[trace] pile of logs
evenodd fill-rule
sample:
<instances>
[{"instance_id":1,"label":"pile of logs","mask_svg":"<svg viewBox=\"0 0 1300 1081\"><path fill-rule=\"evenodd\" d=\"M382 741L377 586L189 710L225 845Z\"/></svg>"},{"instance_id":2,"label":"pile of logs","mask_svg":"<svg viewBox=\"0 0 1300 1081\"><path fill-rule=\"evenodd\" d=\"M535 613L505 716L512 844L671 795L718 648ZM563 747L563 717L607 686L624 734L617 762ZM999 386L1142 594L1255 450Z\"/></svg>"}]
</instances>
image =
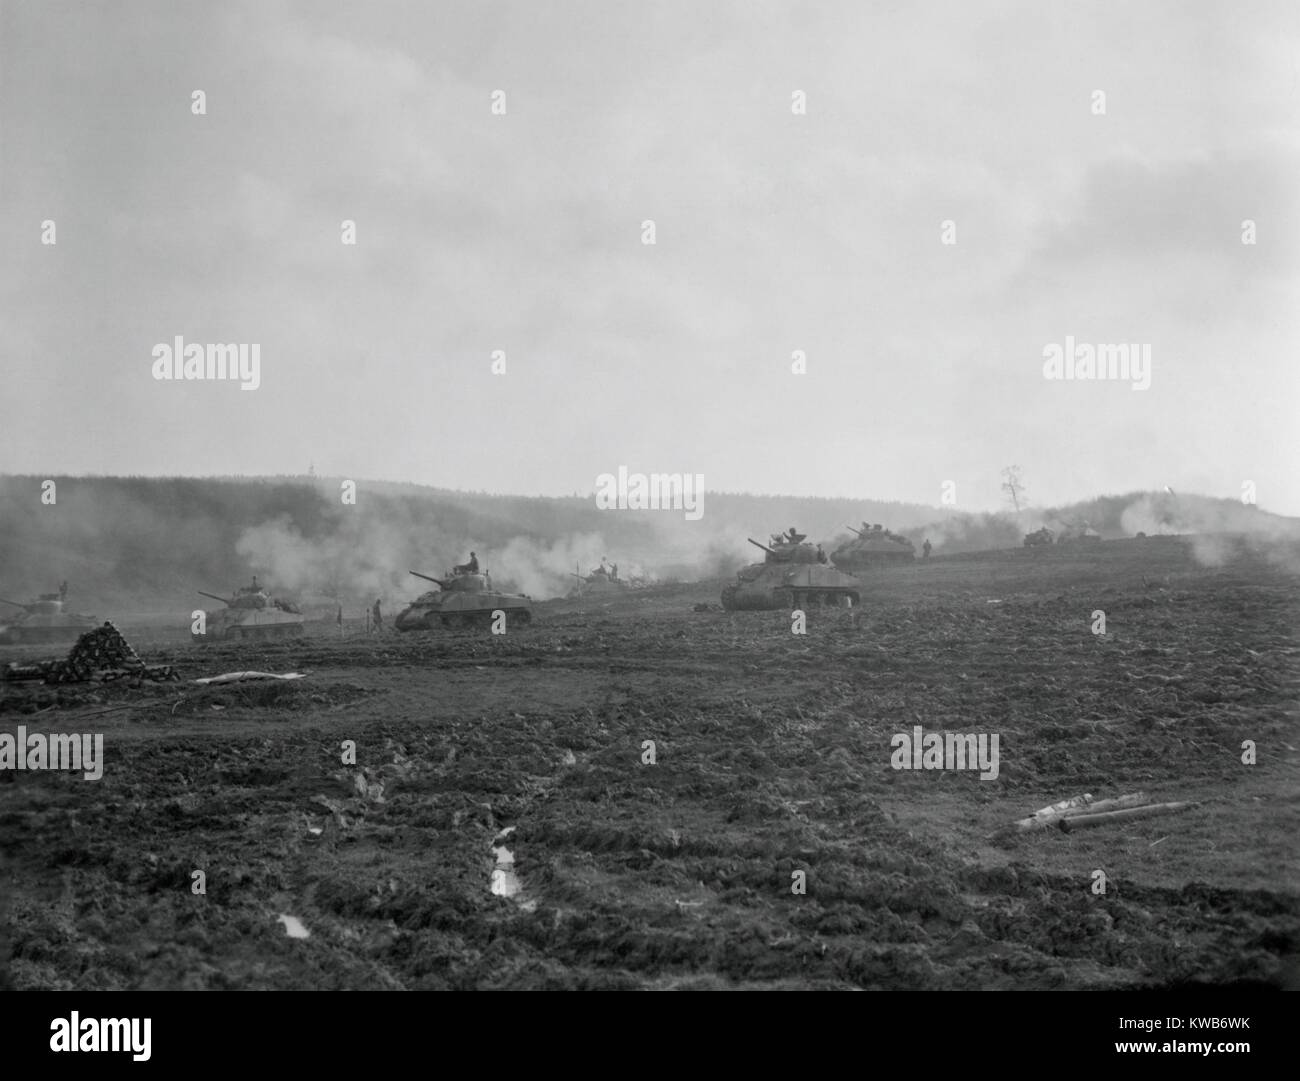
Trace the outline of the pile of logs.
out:
<instances>
[{"instance_id":1,"label":"pile of logs","mask_svg":"<svg viewBox=\"0 0 1300 1081\"><path fill-rule=\"evenodd\" d=\"M65 683L97 681L104 682L125 678L155 681L174 681L180 678L171 665L146 665L114 625L107 620L103 625L83 634L73 646L66 659L26 664L10 663L2 674L6 681L21 682Z\"/></svg>"}]
</instances>

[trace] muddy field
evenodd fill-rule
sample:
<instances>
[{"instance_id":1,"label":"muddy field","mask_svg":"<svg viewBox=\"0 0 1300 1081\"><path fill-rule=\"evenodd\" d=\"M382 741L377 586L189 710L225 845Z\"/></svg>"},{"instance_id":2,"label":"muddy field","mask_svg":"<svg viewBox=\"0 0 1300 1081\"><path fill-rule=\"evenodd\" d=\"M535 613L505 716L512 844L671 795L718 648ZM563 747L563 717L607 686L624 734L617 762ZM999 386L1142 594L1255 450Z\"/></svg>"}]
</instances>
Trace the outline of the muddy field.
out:
<instances>
[{"instance_id":1,"label":"muddy field","mask_svg":"<svg viewBox=\"0 0 1300 1081\"><path fill-rule=\"evenodd\" d=\"M1200 568L1180 540L1151 538L1076 550L1019 551L891 569L869 576L859 610L811 610L805 636L792 635L789 614L718 610L719 582L538 606L534 624L497 637L478 631L366 637L316 625L305 640L195 647L177 632L124 627L146 662L176 664L186 679L249 668L309 674L297 682L205 688L194 684L0 688L0 731L103 732L106 760L101 781L55 772L0 771L5 981L14 988L1126 988L1200 983L1298 987L1297 742L1300 588L1270 561L1244 554L1220 568ZM1057 800L1087 792L1099 799L1134 792L1200 804L1182 814L1069 833L1054 830L993 840L997 828ZM999 775L891 769L890 737L914 728L1000 735ZM1258 764L1242 765L1242 740L1256 741ZM492 881L520 885L513 898L492 894ZM357 765L343 764L342 741L356 741ZM1095 609L1106 612L1106 636L1090 632ZM52 653L9 648L5 661ZM206 874L206 894L191 892L195 870ZM1093 894L1094 871L1105 871L1107 892Z\"/></svg>"}]
</instances>

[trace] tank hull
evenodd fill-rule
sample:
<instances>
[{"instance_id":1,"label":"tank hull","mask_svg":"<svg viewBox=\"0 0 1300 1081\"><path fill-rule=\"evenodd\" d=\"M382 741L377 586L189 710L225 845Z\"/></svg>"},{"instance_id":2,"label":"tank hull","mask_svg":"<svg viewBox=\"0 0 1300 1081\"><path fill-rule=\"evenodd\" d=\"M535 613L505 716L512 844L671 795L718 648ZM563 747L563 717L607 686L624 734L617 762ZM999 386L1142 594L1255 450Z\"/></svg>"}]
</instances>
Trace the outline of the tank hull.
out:
<instances>
[{"instance_id":1,"label":"tank hull","mask_svg":"<svg viewBox=\"0 0 1300 1081\"><path fill-rule=\"evenodd\" d=\"M739 573L737 582L724 588L720 599L725 610L790 610L821 606L856 607L860 602L860 581L825 563L795 564L768 562L750 565Z\"/></svg>"},{"instance_id":2,"label":"tank hull","mask_svg":"<svg viewBox=\"0 0 1300 1081\"><path fill-rule=\"evenodd\" d=\"M202 635L191 634L194 641L212 641L254 639L269 639L302 635L304 631L305 616L274 608L249 609L230 608L206 613L206 633Z\"/></svg>"},{"instance_id":3,"label":"tank hull","mask_svg":"<svg viewBox=\"0 0 1300 1081\"><path fill-rule=\"evenodd\" d=\"M878 567L913 563L916 557L914 547L907 539L886 531L871 531L865 535L847 542L832 553L831 558L836 566L849 573Z\"/></svg>"},{"instance_id":4,"label":"tank hull","mask_svg":"<svg viewBox=\"0 0 1300 1081\"><path fill-rule=\"evenodd\" d=\"M506 627L530 623L532 616L531 602L527 597L486 590L473 592L441 591L423 595L397 615L395 625L399 631L408 632L444 628L490 626L497 610L506 612Z\"/></svg>"},{"instance_id":5,"label":"tank hull","mask_svg":"<svg viewBox=\"0 0 1300 1081\"><path fill-rule=\"evenodd\" d=\"M15 645L75 642L81 635L99 626L95 618L63 614L58 616L35 615L8 625L0 626L0 645Z\"/></svg>"}]
</instances>

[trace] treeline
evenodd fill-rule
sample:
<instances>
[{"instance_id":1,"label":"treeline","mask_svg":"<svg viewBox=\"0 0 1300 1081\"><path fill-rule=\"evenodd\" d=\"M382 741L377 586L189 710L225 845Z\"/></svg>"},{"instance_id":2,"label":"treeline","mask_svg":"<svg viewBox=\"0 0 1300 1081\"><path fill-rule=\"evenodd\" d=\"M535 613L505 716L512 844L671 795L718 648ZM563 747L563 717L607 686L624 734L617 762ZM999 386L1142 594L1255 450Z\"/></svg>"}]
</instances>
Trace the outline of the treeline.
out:
<instances>
[{"instance_id":1,"label":"treeline","mask_svg":"<svg viewBox=\"0 0 1300 1081\"><path fill-rule=\"evenodd\" d=\"M0 595L23 601L68 579L73 608L189 603L197 588L225 594L254 573L271 575L280 588L323 596L401 596L411 591L410 568L440 574L475 548L496 574L542 596L556 594L576 567L585 569L603 556L659 576L712 577L755 557L743 540L794 527L829 546L849 536L846 525L875 521L920 543L928 536L938 554L1019 546L1025 531L1085 522L1108 539L1145 532L1236 531L1289 528L1296 524L1234 501L1144 493L1106 496L1051 510L966 515L952 509L894 502L707 492L701 521L688 522L680 512L602 512L589 496L550 498L454 491L400 483L357 481L354 503L346 502L342 478L297 477L245 478L0 476Z\"/></svg>"}]
</instances>

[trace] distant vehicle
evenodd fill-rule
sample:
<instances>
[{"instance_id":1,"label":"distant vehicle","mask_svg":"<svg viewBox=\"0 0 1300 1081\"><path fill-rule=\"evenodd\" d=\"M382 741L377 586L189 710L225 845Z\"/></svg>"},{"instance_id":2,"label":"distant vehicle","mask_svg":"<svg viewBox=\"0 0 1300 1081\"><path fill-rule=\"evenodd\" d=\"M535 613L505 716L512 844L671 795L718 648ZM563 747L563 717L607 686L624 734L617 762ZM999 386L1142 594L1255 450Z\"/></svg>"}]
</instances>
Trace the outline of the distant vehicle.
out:
<instances>
[{"instance_id":1,"label":"distant vehicle","mask_svg":"<svg viewBox=\"0 0 1300 1081\"><path fill-rule=\"evenodd\" d=\"M1085 521L1073 524L1067 524L1057 539L1057 544L1088 543L1096 543L1102 540L1102 536Z\"/></svg>"},{"instance_id":2,"label":"distant vehicle","mask_svg":"<svg viewBox=\"0 0 1300 1081\"><path fill-rule=\"evenodd\" d=\"M191 634L194 641L245 639L259 639L299 635L303 634L305 618L296 605L276 598L258 584L255 576L252 585L238 589L230 599L199 590L200 595L220 601L226 608L205 612L206 634Z\"/></svg>"},{"instance_id":3,"label":"distant vehicle","mask_svg":"<svg viewBox=\"0 0 1300 1081\"><path fill-rule=\"evenodd\" d=\"M645 575L636 572L630 577L620 575L617 562L609 566L603 558L601 564L591 570L588 575L570 572L570 576L575 579L575 583L567 595L568 598L576 598L591 594L618 594L626 591L644 588L649 582Z\"/></svg>"},{"instance_id":4,"label":"distant vehicle","mask_svg":"<svg viewBox=\"0 0 1300 1081\"><path fill-rule=\"evenodd\" d=\"M64 611L68 583L64 582L58 592L40 594L37 600L25 603L0 598L0 602L22 610L23 614L6 623L0 623L0 644L9 645L75 641L84 633L98 626L97 617Z\"/></svg>"},{"instance_id":5,"label":"distant vehicle","mask_svg":"<svg viewBox=\"0 0 1300 1081\"><path fill-rule=\"evenodd\" d=\"M506 612L506 626L528 624L532 617L532 601L525 595L504 593L491 589L489 575L482 573L454 573L441 579L410 570L412 575L437 584L438 589L424 593L398 614L394 624L399 631L416 631L444 627L490 626L497 610Z\"/></svg>"},{"instance_id":6,"label":"distant vehicle","mask_svg":"<svg viewBox=\"0 0 1300 1081\"><path fill-rule=\"evenodd\" d=\"M773 535L771 547L747 537L751 544L766 551L764 562L747 566L738 573L736 583L726 586L721 593L722 607L727 610L751 610L802 609L817 605L852 606L859 604L859 580L834 568L816 546L803 541L803 537L792 530L789 535Z\"/></svg>"},{"instance_id":7,"label":"distant vehicle","mask_svg":"<svg viewBox=\"0 0 1300 1081\"><path fill-rule=\"evenodd\" d=\"M855 538L832 552L831 561L838 567L850 573L856 571L884 565L910 563L915 561L915 549L912 541L877 524L872 526L863 521L861 530L848 525Z\"/></svg>"},{"instance_id":8,"label":"distant vehicle","mask_svg":"<svg viewBox=\"0 0 1300 1081\"><path fill-rule=\"evenodd\" d=\"M1026 534L1023 543L1023 547L1028 547L1051 546L1055 541L1055 536L1054 532L1046 527L1042 527L1036 531Z\"/></svg>"}]
</instances>

